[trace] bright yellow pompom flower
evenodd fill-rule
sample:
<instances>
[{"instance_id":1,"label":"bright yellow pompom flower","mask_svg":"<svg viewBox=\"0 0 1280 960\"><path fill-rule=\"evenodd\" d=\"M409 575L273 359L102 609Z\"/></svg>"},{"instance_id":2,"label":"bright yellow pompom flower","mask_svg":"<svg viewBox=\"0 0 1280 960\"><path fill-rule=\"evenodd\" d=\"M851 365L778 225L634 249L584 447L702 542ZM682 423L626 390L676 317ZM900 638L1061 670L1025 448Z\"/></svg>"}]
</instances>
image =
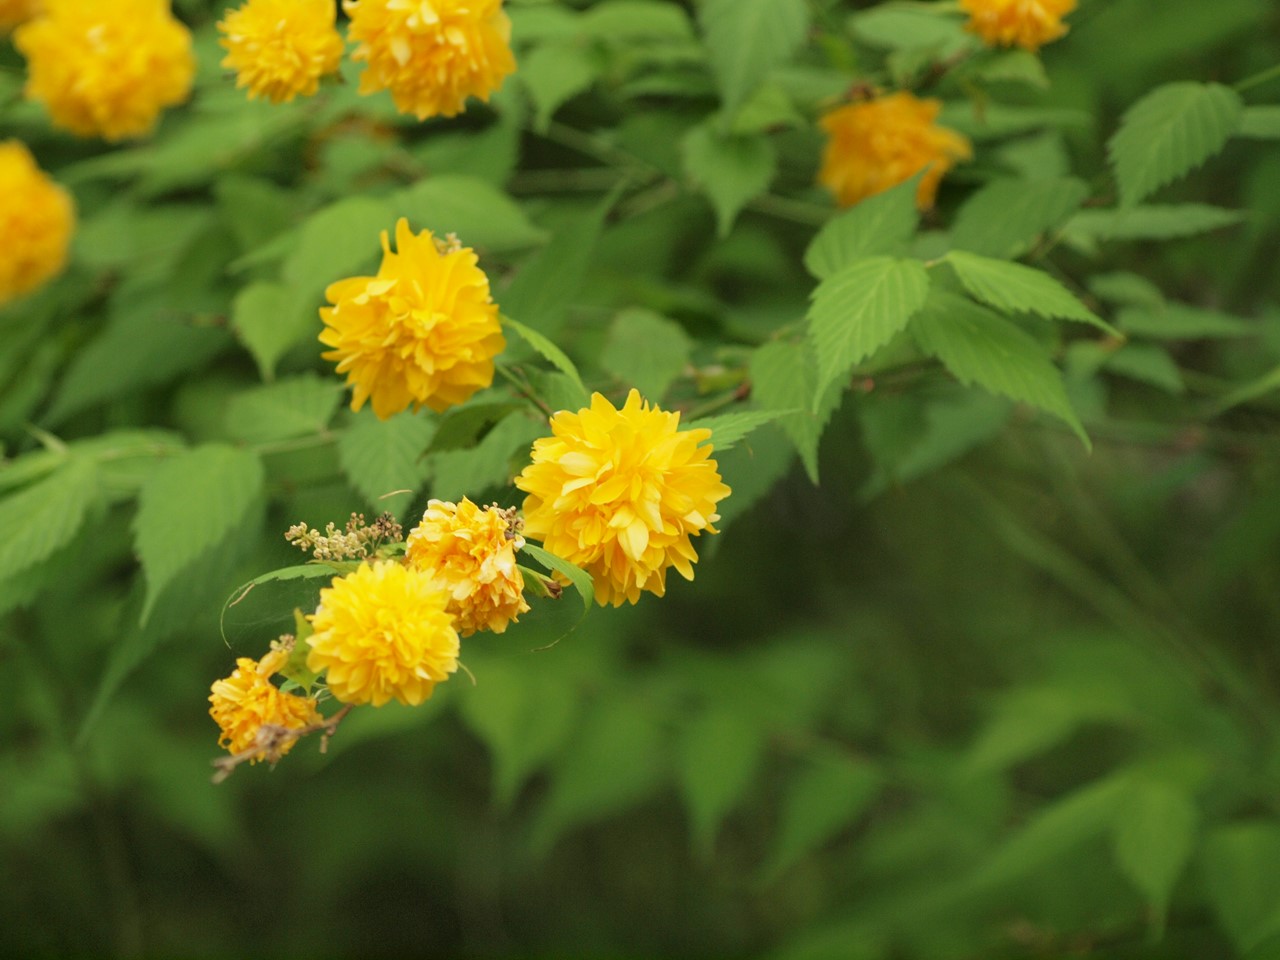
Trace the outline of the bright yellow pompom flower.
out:
<instances>
[{"instance_id":1,"label":"bright yellow pompom flower","mask_svg":"<svg viewBox=\"0 0 1280 960\"><path fill-rule=\"evenodd\" d=\"M353 390L352 409L358 411L368 399L381 420L412 407L425 405L438 412L467 400L476 391L493 383L494 357L506 347L486 275L479 269L477 256L470 248L445 246L425 230L415 236L403 217L396 225L396 253L391 250L386 232L382 233L383 258L377 276L349 278L330 285L325 293L333 307L319 310L326 327L318 339L331 348L321 356L337 362L336 373L344 374Z\"/></svg>"},{"instance_id":2,"label":"bright yellow pompom flower","mask_svg":"<svg viewBox=\"0 0 1280 960\"><path fill-rule=\"evenodd\" d=\"M597 603L617 605L638 600L642 591L664 595L666 570L671 567L691 581L697 555L690 538L708 530L715 534L716 503L732 492L721 480L706 429L679 430L679 414L663 411L644 402L634 389L620 410L598 393L592 396L590 407L575 413L563 411L551 418L552 436L534 441L531 463L514 482L528 494L524 506L526 536L542 541L547 550L586 569L593 577Z\"/></svg>"},{"instance_id":3,"label":"bright yellow pompom flower","mask_svg":"<svg viewBox=\"0 0 1280 960\"><path fill-rule=\"evenodd\" d=\"M44 0L45 13L29 21L15 31L15 44L28 61L27 98L44 103L54 123L82 136L100 136L110 141L146 134L153 128L162 109L187 100L196 68L188 28L172 17L167 0Z\"/></svg>"},{"instance_id":4,"label":"bright yellow pompom flower","mask_svg":"<svg viewBox=\"0 0 1280 960\"><path fill-rule=\"evenodd\" d=\"M218 743L234 755L256 749L262 751L261 756L253 756L249 761L254 764L260 759L276 760L291 750L296 738L267 735L260 738L264 726L298 730L322 722L315 700L284 692L270 682L270 678L284 663L289 655L282 651L273 651L258 661L248 658L237 658L237 669L228 677L217 681L211 686L210 714L222 732Z\"/></svg>"},{"instance_id":5,"label":"bright yellow pompom flower","mask_svg":"<svg viewBox=\"0 0 1280 960\"><path fill-rule=\"evenodd\" d=\"M397 109L423 119L439 115L450 117L463 111L468 96L486 101L516 67L510 47L510 22L499 0L344 0L344 9L350 17L349 38L358 45L352 59L366 63L358 90L363 95L389 89Z\"/></svg>"},{"instance_id":6,"label":"bright yellow pompom flower","mask_svg":"<svg viewBox=\"0 0 1280 960\"><path fill-rule=\"evenodd\" d=\"M1032 51L1063 36L1070 29L1060 20L1076 8L1076 0L960 0L960 8L970 16L965 28L976 34L987 44L993 46L1017 46Z\"/></svg>"},{"instance_id":7,"label":"bright yellow pompom flower","mask_svg":"<svg viewBox=\"0 0 1280 960\"><path fill-rule=\"evenodd\" d=\"M0 0L0 33L6 32L36 15L42 7L40 0Z\"/></svg>"},{"instance_id":8,"label":"bright yellow pompom flower","mask_svg":"<svg viewBox=\"0 0 1280 960\"><path fill-rule=\"evenodd\" d=\"M74 204L68 192L41 170L24 144L12 140L0 142L0 252L0 306L35 289L60 272L65 265L75 222Z\"/></svg>"},{"instance_id":9,"label":"bright yellow pompom flower","mask_svg":"<svg viewBox=\"0 0 1280 960\"><path fill-rule=\"evenodd\" d=\"M514 510L501 510L496 505L482 508L465 498L458 504L432 499L421 521L410 533L406 542L406 558L410 565L431 575L449 593L448 609L455 617L455 627L463 638L483 629L502 634L508 625L530 609L523 596L524 580L514 556L525 544Z\"/></svg>"},{"instance_id":10,"label":"bright yellow pompom flower","mask_svg":"<svg viewBox=\"0 0 1280 960\"><path fill-rule=\"evenodd\" d=\"M448 595L430 574L390 560L363 564L353 573L333 580L331 586L322 590L316 612L309 617L315 632L306 640L311 648L306 659L309 671L325 673L329 691L343 703L381 706L393 699L408 705L418 706L432 695L435 684L446 680L458 667L459 638L447 609Z\"/></svg>"},{"instance_id":11,"label":"bright yellow pompom flower","mask_svg":"<svg viewBox=\"0 0 1280 960\"><path fill-rule=\"evenodd\" d=\"M249 0L237 9L228 11L217 27L225 35L219 42L229 52L220 65L236 70L238 88L248 88L249 100L263 96L276 103L292 101L297 95L310 96L316 93L321 78L339 69L345 45L335 26L337 8L333 0Z\"/></svg>"},{"instance_id":12,"label":"bright yellow pompom flower","mask_svg":"<svg viewBox=\"0 0 1280 960\"><path fill-rule=\"evenodd\" d=\"M940 180L956 161L972 157L972 146L963 135L935 123L942 104L934 99L920 99L904 91L870 100L848 104L825 114L819 122L829 135L817 180L833 192L840 206L848 206L893 187L924 170L917 192L917 204L922 210L933 206Z\"/></svg>"}]
</instances>

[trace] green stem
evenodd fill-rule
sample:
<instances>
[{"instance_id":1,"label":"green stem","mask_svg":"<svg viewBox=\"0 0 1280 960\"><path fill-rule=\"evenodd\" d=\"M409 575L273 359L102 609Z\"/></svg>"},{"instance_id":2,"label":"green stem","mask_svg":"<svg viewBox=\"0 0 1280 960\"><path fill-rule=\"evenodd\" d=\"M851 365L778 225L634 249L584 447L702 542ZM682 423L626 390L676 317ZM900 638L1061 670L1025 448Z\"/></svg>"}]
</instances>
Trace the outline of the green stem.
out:
<instances>
[{"instance_id":1,"label":"green stem","mask_svg":"<svg viewBox=\"0 0 1280 960\"><path fill-rule=\"evenodd\" d=\"M1276 64L1269 68L1263 70L1234 84L1233 89L1237 92L1241 92L1260 85L1280 76L1280 64Z\"/></svg>"}]
</instances>

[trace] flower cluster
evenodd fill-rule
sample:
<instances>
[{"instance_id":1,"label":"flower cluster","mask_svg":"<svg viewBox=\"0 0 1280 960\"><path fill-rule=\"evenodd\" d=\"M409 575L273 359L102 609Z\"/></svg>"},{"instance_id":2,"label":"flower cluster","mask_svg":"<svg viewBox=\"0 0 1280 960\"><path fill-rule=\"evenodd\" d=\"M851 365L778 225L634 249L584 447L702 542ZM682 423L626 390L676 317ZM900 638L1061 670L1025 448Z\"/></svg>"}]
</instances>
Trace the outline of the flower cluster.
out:
<instances>
[{"instance_id":1,"label":"flower cluster","mask_svg":"<svg viewBox=\"0 0 1280 960\"><path fill-rule=\"evenodd\" d=\"M371 524L367 523L363 514L353 512L343 530L339 530L333 522L328 523L323 532L309 527L304 523L295 524L286 531L284 539L296 547L311 554L314 559L324 561L338 561L373 557L382 544L400 540L403 534L402 527L390 513L384 513Z\"/></svg>"},{"instance_id":2,"label":"flower cluster","mask_svg":"<svg viewBox=\"0 0 1280 960\"><path fill-rule=\"evenodd\" d=\"M167 0L43 0L43 11L19 27L14 35L15 44L27 61L26 97L43 103L55 124L81 136L99 136L111 141L147 134L155 125L162 110L188 99L195 71L190 31L172 16Z\"/></svg>"},{"instance_id":3,"label":"flower cluster","mask_svg":"<svg viewBox=\"0 0 1280 960\"><path fill-rule=\"evenodd\" d=\"M942 104L937 100L917 98L908 92L899 92L845 105L825 114L819 122L829 136L818 176L819 181L834 193L838 203L846 207L890 188L923 171L917 191L917 204L922 209L932 208L940 180L956 161L967 159L973 154L967 138L935 123Z\"/></svg>"},{"instance_id":4,"label":"flower cluster","mask_svg":"<svg viewBox=\"0 0 1280 960\"><path fill-rule=\"evenodd\" d=\"M5 251L0 260L0 305L32 291L61 271L65 264L75 221L74 205L69 194L41 170L24 144L11 140L0 143L0 246Z\"/></svg>"},{"instance_id":5,"label":"flower cluster","mask_svg":"<svg viewBox=\"0 0 1280 960\"><path fill-rule=\"evenodd\" d=\"M1069 28L1061 20L1075 9L1077 0L960 0L960 9L970 16L965 28L976 34L988 45L1008 47L1015 45L1034 52L1044 45L1065 35Z\"/></svg>"},{"instance_id":6,"label":"flower cluster","mask_svg":"<svg viewBox=\"0 0 1280 960\"><path fill-rule=\"evenodd\" d=\"M232 675L212 683L210 698L210 714L221 730L219 745L253 763L264 760L274 763L287 754L303 731L322 722L315 700L286 692L271 682L271 678L286 664L290 650L278 647L257 661L250 658L238 658Z\"/></svg>"},{"instance_id":7,"label":"flower cluster","mask_svg":"<svg viewBox=\"0 0 1280 960\"><path fill-rule=\"evenodd\" d=\"M289 102L299 95L310 96L316 92L321 78L338 71L345 48L344 42L336 27L336 6L333 0L249 0L241 8L228 12L217 28L224 34L221 43L228 53L221 65L236 70L238 87L247 88L249 98L265 97L274 102Z\"/></svg>"}]
</instances>

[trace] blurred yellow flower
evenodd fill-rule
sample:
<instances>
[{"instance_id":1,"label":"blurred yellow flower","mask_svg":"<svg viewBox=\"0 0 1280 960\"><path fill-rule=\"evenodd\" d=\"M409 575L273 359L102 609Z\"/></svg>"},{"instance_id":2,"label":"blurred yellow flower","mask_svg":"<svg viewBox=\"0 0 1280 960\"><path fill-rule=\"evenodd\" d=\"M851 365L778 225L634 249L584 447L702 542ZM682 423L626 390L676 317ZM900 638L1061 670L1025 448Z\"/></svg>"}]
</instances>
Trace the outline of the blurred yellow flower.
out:
<instances>
[{"instance_id":1,"label":"blurred yellow flower","mask_svg":"<svg viewBox=\"0 0 1280 960\"><path fill-rule=\"evenodd\" d=\"M455 627L463 638L483 629L500 634L523 613L530 609L523 596L524 578L517 566L515 554L525 543L514 510L501 510L495 505L482 509L465 497L457 504L431 499L419 525L410 532L406 544L406 556L410 565L429 574L448 591L448 609L455 617Z\"/></svg>"},{"instance_id":2,"label":"blurred yellow flower","mask_svg":"<svg viewBox=\"0 0 1280 960\"><path fill-rule=\"evenodd\" d=\"M41 0L0 0L0 33L5 32L33 17L41 9Z\"/></svg>"},{"instance_id":3,"label":"blurred yellow flower","mask_svg":"<svg viewBox=\"0 0 1280 960\"><path fill-rule=\"evenodd\" d=\"M354 573L333 580L331 586L322 590L316 612L309 617L315 632L306 640L310 647L306 667L315 673L325 672L329 692L344 703L382 706L393 699L413 707L431 697L435 684L448 679L458 666L459 638L446 607L449 596L430 574L392 561L362 564Z\"/></svg>"},{"instance_id":4,"label":"blurred yellow flower","mask_svg":"<svg viewBox=\"0 0 1280 960\"><path fill-rule=\"evenodd\" d=\"M15 140L0 142L0 252L0 306L40 286L64 268L75 222L75 208L69 193L40 169L24 144Z\"/></svg>"},{"instance_id":5,"label":"blurred yellow flower","mask_svg":"<svg viewBox=\"0 0 1280 960\"><path fill-rule=\"evenodd\" d=\"M829 135L818 177L819 182L831 190L841 206L849 206L897 185L924 170L917 192L917 204L922 210L933 206L940 179L956 161L972 157L970 142L963 135L935 123L941 104L935 99L919 99L907 92L899 92L869 100L845 105L825 114L819 122Z\"/></svg>"},{"instance_id":6,"label":"blurred yellow flower","mask_svg":"<svg viewBox=\"0 0 1280 960\"><path fill-rule=\"evenodd\" d=\"M970 15L965 28L978 35L987 44L993 46L1019 46L1031 51L1064 35L1069 29L1060 19L1076 9L1076 0L960 0L960 9Z\"/></svg>"},{"instance_id":7,"label":"blurred yellow flower","mask_svg":"<svg viewBox=\"0 0 1280 960\"><path fill-rule=\"evenodd\" d=\"M258 661L248 658L237 658L237 668L229 677L216 681L211 687L210 714L222 732L218 743L234 755L255 749L259 753L249 759L252 764L263 758L273 762L290 751L297 737L281 736L281 730L299 730L322 721L315 700L284 692L270 682L270 677L284 665L288 655L285 651L273 651Z\"/></svg>"},{"instance_id":8,"label":"blurred yellow flower","mask_svg":"<svg viewBox=\"0 0 1280 960\"><path fill-rule=\"evenodd\" d=\"M15 44L28 61L27 98L44 103L54 123L82 136L100 136L110 141L146 134L153 128L162 109L185 101L190 93L195 67L189 30L172 16L166 0L44 0L45 12L16 29Z\"/></svg>"},{"instance_id":9,"label":"blurred yellow flower","mask_svg":"<svg viewBox=\"0 0 1280 960\"><path fill-rule=\"evenodd\" d=\"M510 22L499 0L344 0L343 6L350 18L348 36L358 45L352 59L368 64L361 76L359 91L362 95L389 89L397 109L423 119L439 115L451 117L463 111L468 96L486 101L516 67L510 48Z\"/></svg>"},{"instance_id":10,"label":"blurred yellow flower","mask_svg":"<svg viewBox=\"0 0 1280 960\"><path fill-rule=\"evenodd\" d=\"M575 413L563 411L551 418L552 435L533 444L532 462L514 482L528 494L524 506L526 536L542 541L547 550L586 569L592 575L598 604L636 602L644 590L663 596L667 569L672 567L691 581L697 556L689 537L714 530L716 503L731 493L718 474L708 429L679 430L679 414L666 412L644 402L634 389L620 410L598 393L592 396L590 407Z\"/></svg>"},{"instance_id":11,"label":"blurred yellow flower","mask_svg":"<svg viewBox=\"0 0 1280 960\"><path fill-rule=\"evenodd\" d=\"M396 225L396 253L391 251L386 231L382 233L383 258L377 276L348 278L330 285L325 293L333 307L319 310L326 327L318 339L332 348L321 356L337 362L336 373L345 374L353 389L352 409L358 411L369 399L378 418L385 419L408 408L425 405L438 412L463 402L494 379L494 357L506 347L486 276L479 268L477 255L469 248L444 246L425 230L415 236L403 217Z\"/></svg>"},{"instance_id":12,"label":"blurred yellow flower","mask_svg":"<svg viewBox=\"0 0 1280 960\"><path fill-rule=\"evenodd\" d=\"M291 102L297 95L310 96L317 91L320 78L339 69L345 45L335 26L337 8L333 0L248 0L239 9L227 11L217 28L225 35L219 42L228 52L221 65L237 71L237 88L247 87L249 99L265 96L273 102Z\"/></svg>"}]
</instances>

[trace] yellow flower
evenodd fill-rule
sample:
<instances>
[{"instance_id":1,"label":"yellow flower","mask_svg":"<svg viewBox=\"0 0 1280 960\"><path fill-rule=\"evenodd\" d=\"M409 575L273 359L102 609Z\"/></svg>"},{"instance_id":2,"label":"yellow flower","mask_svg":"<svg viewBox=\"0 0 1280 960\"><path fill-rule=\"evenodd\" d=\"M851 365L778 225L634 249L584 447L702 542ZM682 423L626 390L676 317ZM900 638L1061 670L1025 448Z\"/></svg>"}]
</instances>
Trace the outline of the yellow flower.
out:
<instances>
[{"instance_id":1,"label":"yellow flower","mask_svg":"<svg viewBox=\"0 0 1280 960\"><path fill-rule=\"evenodd\" d=\"M368 399L378 417L384 420L412 405L416 411L423 404L438 412L468 399L474 392L493 383L494 357L506 347L486 275L477 267L478 257L470 248L442 248L429 231L414 235L403 217L396 223L396 253L391 252L386 231L382 232L383 259L376 277L357 277L335 282L325 292L333 308L321 308L320 315L327 327L318 338L333 349L322 354L325 359L337 361L336 373L347 375L347 384L353 387L352 409L358 411Z\"/></svg>"},{"instance_id":2,"label":"yellow flower","mask_svg":"<svg viewBox=\"0 0 1280 960\"><path fill-rule=\"evenodd\" d=\"M439 115L450 117L462 112L467 98L473 96L486 101L516 67L510 48L510 21L502 9L501 0L345 0L343 5L350 18L348 36L358 44L352 59L368 64L361 77L359 91L362 95L389 89L398 111L415 114L420 120Z\"/></svg>"},{"instance_id":3,"label":"yellow flower","mask_svg":"<svg viewBox=\"0 0 1280 960\"><path fill-rule=\"evenodd\" d=\"M25 145L15 140L0 142L0 251L0 306L36 288L61 271L65 264L75 221L74 205L70 195L39 168Z\"/></svg>"},{"instance_id":4,"label":"yellow flower","mask_svg":"<svg viewBox=\"0 0 1280 960\"><path fill-rule=\"evenodd\" d=\"M967 138L935 123L941 104L935 99L919 99L905 91L865 101L848 104L825 114L819 122L829 135L817 180L832 191L840 205L849 206L892 187L925 170L917 191L917 204L922 210L932 207L940 179L956 160L968 159L973 154Z\"/></svg>"},{"instance_id":5,"label":"yellow flower","mask_svg":"<svg viewBox=\"0 0 1280 960\"><path fill-rule=\"evenodd\" d=\"M642 591L664 595L666 570L671 566L691 581L697 556L689 537L714 530L715 504L730 494L711 458L710 432L704 428L679 431L679 415L648 406L633 389L620 410L598 393L592 396L590 407L575 413L563 411L551 418L552 435L533 444L532 462L514 482L528 495L524 505L526 535L541 540L547 550L584 568L593 575L596 599L601 604L636 603Z\"/></svg>"},{"instance_id":6,"label":"yellow flower","mask_svg":"<svg viewBox=\"0 0 1280 960\"><path fill-rule=\"evenodd\" d=\"M239 9L227 12L217 28L226 35L219 42L229 52L220 65L237 71L237 88L248 87L249 100L263 95L275 103L292 101L297 95L310 96L317 91L320 78L338 70L345 47L342 37L335 28L336 6L333 0L249 0Z\"/></svg>"},{"instance_id":7,"label":"yellow flower","mask_svg":"<svg viewBox=\"0 0 1280 960\"><path fill-rule=\"evenodd\" d=\"M514 555L525 543L513 510L505 511L495 506L481 508L464 497L460 504L431 499L420 524L411 531L406 543L406 556L410 565L430 574L449 593L448 609L455 617L455 626L463 638L486 629L496 633L503 633L508 625L530 609L523 596L524 580Z\"/></svg>"},{"instance_id":8,"label":"yellow flower","mask_svg":"<svg viewBox=\"0 0 1280 960\"><path fill-rule=\"evenodd\" d=\"M448 596L429 574L391 561L363 564L348 576L334 579L331 586L322 590L317 611L309 617L315 631L309 638L308 669L316 673L325 671L328 688L337 699L345 703L383 705L393 699L415 707L430 697L436 683L444 681L458 668L459 639L446 608Z\"/></svg>"},{"instance_id":9,"label":"yellow flower","mask_svg":"<svg viewBox=\"0 0 1280 960\"><path fill-rule=\"evenodd\" d=\"M166 0L44 0L45 13L17 28L14 43L28 61L27 98L44 102L54 123L82 136L98 136L113 141L150 132L163 108L183 102L189 95L195 69L189 30L172 17Z\"/></svg>"},{"instance_id":10,"label":"yellow flower","mask_svg":"<svg viewBox=\"0 0 1280 960\"><path fill-rule=\"evenodd\" d=\"M1076 8L1076 0L960 0L960 9L970 14L966 29L978 35L987 44L993 46L1019 46L1031 51L1064 35L1070 29L1060 20Z\"/></svg>"},{"instance_id":11,"label":"yellow flower","mask_svg":"<svg viewBox=\"0 0 1280 960\"><path fill-rule=\"evenodd\" d=\"M33 17L39 12L41 5L40 0L0 0L0 32L5 32Z\"/></svg>"},{"instance_id":12,"label":"yellow flower","mask_svg":"<svg viewBox=\"0 0 1280 960\"><path fill-rule=\"evenodd\" d=\"M315 700L284 692L270 682L270 677L288 660L286 651L273 651L258 661L248 658L237 658L237 668L229 677L216 681L211 687L210 714L222 731L218 744L236 755L254 749L261 752L249 760L252 764L263 758L273 762L290 751L297 737L281 736L272 727L295 731L322 721Z\"/></svg>"}]
</instances>

